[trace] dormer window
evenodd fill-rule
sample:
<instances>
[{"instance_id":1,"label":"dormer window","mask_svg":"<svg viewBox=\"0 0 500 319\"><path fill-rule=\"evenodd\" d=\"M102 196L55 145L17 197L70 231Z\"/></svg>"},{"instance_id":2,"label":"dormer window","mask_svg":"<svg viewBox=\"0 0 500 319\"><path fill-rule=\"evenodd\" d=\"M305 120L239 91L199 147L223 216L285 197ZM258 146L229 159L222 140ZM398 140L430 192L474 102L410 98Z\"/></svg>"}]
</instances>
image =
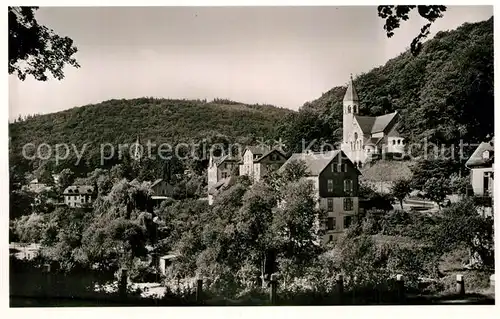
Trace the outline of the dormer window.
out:
<instances>
[{"instance_id":1,"label":"dormer window","mask_svg":"<svg viewBox=\"0 0 500 319\"><path fill-rule=\"evenodd\" d=\"M487 160L488 159L490 158L490 152L488 151L484 151L482 154L482 158Z\"/></svg>"}]
</instances>

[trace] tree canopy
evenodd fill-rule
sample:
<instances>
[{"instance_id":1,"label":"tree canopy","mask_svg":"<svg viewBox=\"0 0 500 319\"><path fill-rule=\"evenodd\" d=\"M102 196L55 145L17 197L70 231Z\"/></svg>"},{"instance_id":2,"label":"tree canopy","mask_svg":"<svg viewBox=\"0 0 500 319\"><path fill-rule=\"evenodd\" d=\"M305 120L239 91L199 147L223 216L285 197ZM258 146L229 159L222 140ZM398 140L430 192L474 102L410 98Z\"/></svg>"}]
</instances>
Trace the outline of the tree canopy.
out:
<instances>
[{"instance_id":1,"label":"tree canopy","mask_svg":"<svg viewBox=\"0 0 500 319\"><path fill-rule=\"evenodd\" d=\"M21 80L25 80L27 75L33 76L36 80L45 81L48 79L47 74L49 73L55 78L59 80L64 78L63 67L69 65L77 68L81 67L73 56L77 51L71 38L60 36L47 27L39 24L35 17L35 13L38 7L8 7L9 43L9 64L8 73L16 75Z\"/></svg>"}]
</instances>

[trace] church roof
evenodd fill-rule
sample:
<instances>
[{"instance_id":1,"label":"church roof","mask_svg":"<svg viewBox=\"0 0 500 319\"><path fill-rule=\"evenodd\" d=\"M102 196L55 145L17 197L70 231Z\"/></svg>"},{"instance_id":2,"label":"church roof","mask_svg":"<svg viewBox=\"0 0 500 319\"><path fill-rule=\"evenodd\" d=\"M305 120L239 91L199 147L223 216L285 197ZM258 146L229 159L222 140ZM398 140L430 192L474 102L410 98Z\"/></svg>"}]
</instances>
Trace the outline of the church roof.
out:
<instances>
[{"instance_id":1,"label":"church roof","mask_svg":"<svg viewBox=\"0 0 500 319\"><path fill-rule=\"evenodd\" d=\"M375 133L385 131L385 130L395 117L397 114L397 112L392 112L394 113L387 114L380 116L376 117L372 129L371 128L372 133Z\"/></svg>"},{"instance_id":2,"label":"church roof","mask_svg":"<svg viewBox=\"0 0 500 319\"><path fill-rule=\"evenodd\" d=\"M354 116L359 126L363 132L365 134L370 133L372 132L372 128L376 118L375 117L365 116L360 116L356 115Z\"/></svg>"},{"instance_id":3,"label":"church roof","mask_svg":"<svg viewBox=\"0 0 500 319\"><path fill-rule=\"evenodd\" d=\"M379 144L384 138L382 137L377 138L373 138L369 137L371 138L366 138L364 141L364 145L371 145L375 146Z\"/></svg>"},{"instance_id":4,"label":"church roof","mask_svg":"<svg viewBox=\"0 0 500 319\"><path fill-rule=\"evenodd\" d=\"M358 96L353 83L352 74L344 97L343 101L359 101Z\"/></svg>"},{"instance_id":5,"label":"church roof","mask_svg":"<svg viewBox=\"0 0 500 319\"><path fill-rule=\"evenodd\" d=\"M355 115L356 120L362 131L366 134L371 133L371 134L385 131L389 128L389 126L393 121L397 114L397 112L392 112L394 113L387 114L380 116L375 117L365 116L361 116Z\"/></svg>"},{"instance_id":6,"label":"church roof","mask_svg":"<svg viewBox=\"0 0 500 319\"><path fill-rule=\"evenodd\" d=\"M391 137L402 137L401 134L400 134L398 129L400 125L398 124L400 123L396 123L391 129L387 135Z\"/></svg>"}]
</instances>

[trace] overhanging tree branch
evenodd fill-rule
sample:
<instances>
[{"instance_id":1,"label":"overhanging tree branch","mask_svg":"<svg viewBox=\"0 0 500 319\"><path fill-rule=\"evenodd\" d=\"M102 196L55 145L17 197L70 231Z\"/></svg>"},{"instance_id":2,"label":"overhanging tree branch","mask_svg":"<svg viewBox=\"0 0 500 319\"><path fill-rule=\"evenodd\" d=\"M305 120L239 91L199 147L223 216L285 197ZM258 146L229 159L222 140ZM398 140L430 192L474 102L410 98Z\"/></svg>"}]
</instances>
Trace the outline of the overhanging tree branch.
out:
<instances>
[{"instance_id":1,"label":"overhanging tree branch","mask_svg":"<svg viewBox=\"0 0 500 319\"><path fill-rule=\"evenodd\" d=\"M25 80L27 75L32 75L36 80L45 81L48 79L47 72L51 73L53 77L59 80L64 78L63 68L67 64L77 68L81 67L73 56L77 52L77 48L73 44L73 40L68 37L62 37L58 35L51 29L39 24L35 18L35 12L39 7L8 7L8 13L9 35L9 62L8 73L17 75L20 80Z\"/></svg>"},{"instance_id":2,"label":"overhanging tree branch","mask_svg":"<svg viewBox=\"0 0 500 319\"><path fill-rule=\"evenodd\" d=\"M425 40L430 33L430 26L436 19L441 18L446 10L446 6L438 5L425 6L421 5L419 6L411 5L407 6L391 5L378 6L378 16L385 20L384 30L386 30L387 35L390 39L394 34L394 30L400 27L401 20L406 21L408 20L410 11L416 8L420 16L428 21L421 29L420 33L415 37L411 43L410 49L413 55L418 55L422 48L422 41Z\"/></svg>"}]
</instances>

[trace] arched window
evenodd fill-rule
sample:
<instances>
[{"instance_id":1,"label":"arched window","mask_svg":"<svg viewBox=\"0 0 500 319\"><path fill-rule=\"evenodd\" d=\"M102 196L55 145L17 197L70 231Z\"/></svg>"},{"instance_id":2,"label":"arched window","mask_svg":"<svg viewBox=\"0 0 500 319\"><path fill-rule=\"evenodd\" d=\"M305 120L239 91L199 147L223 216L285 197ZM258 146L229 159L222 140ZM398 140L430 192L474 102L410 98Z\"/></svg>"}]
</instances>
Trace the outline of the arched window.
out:
<instances>
[{"instance_id":1,"label":"arched window","mask_svg":"<svg viewBox=\"0 0 500 319\"><path fill-rule=\"evenodd\" d=\"M348 106L348 114L352 113L351 112L351 106Z\"/></svg>"},{"instance_id":2,"label":"arched window","mask_svg":"<svg viewBox=\"0 0 500 319\"><path fill-rule=\"evenodd\" d=\"M401 144L401 140L399 139L398 138L397 144L400 145Z\"/></svg>"},{"instance_id":3,"label":"arched window","mask_svg":"<svg viewBox=\"0 0 500 319\"><path fill-rule=\"evenodd\" d=\"M358 134L356 131L354 134L354 139L357 140L358 138Z\"/></svg>"}]
</instances>

